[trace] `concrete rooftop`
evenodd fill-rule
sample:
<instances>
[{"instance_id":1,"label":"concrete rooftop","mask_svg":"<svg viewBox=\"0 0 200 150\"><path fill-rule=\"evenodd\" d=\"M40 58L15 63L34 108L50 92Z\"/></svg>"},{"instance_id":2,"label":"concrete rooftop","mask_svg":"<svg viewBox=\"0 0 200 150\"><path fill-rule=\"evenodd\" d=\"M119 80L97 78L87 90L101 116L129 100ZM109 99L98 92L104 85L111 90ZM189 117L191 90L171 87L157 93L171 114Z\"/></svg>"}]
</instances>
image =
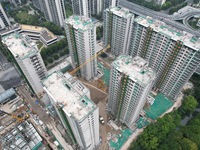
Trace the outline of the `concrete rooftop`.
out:
<instances>
[{"instance_id":1,"label":"concrete rooftop","mask_svg":"<svg viewBox=\"0 0 200 150\"><path fill-rule=\"evenodd\" d=\"M150 68L148 66L148 62L140 57L137 56L133 58L131 56L121 55L112 63L112 66L118 70L118 71L122 72L126 75L130 77L129 78L135 82L140 84L142 85L146 85L151 81L155 79L156 75L154 71Z\"/></svg>"},{"instance_id":2,"label":"concrete rooftop","mask_svg":"<svg viewBox=\"0 0 200 150\"><path fill-rule=\"evenodd\" d=\"M88 96L86 96L89 91L86 87L77 80L74 78L69 74L65 74L65 75L60 72L54 72L48 77L44 80L43 85L44 83L44 88L51 97L56 105L57 104L58 104L63 107L63 111L69 116L71 116L71 115L80 121L81 120L86 116L90 114L90 112L96 108L96 105L90 100Z\"/></svg>"},{"instance_id":3,"label":"concrete rooftop","mask_svg":"<svg viewBox=\"0 0 200 150\"><path fill-rule=\"evenodd\" d=\"M5 44L15 57L20 56L18 57L23 58L30 54L38 51L37 47L35 42L31 41L27 36L21 34L15 33L11 33L13 34L10 34L6 36L2 37L2 42Z\"/></svg>"},{"instance_id":4,"label":"concrete rooftop","mask_svg":"<svg viewBox=\"0 0 200 150\"><path fill-rule=\"evenodd\" d=\"M92 19L89 18L84 16L77 16L73 15L66 19L66 23L72 25L75 29L80 30L86 31L94 28L95 26L93 22L92 23Z\"/></svg>"}]
</instances>

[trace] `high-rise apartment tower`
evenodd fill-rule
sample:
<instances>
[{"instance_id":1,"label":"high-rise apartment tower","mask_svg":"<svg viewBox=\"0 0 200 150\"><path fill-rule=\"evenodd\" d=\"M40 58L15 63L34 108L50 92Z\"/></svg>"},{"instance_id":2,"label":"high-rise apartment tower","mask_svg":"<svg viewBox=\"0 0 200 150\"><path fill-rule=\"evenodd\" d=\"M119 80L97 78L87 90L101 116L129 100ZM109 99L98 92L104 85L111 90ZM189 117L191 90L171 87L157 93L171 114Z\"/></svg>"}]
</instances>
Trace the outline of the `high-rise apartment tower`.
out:
<instances>
[{"instance_id":1,"label":"high-rise apartment tower","mask_svg":"<svg viewBox=\"0 0 200 150\"><path fill-rule=\"evenodd\" d=\"M103 9L103 1L101 0L71 0L72 4L73 14L75 15L82 16L91 17L91 15L100 15Z\"/></svg>"},{"instance_id":2,"label":"high-rise apartment tower","mask_svg":"<svg viewBox=\"0 0 200 150\"><path fill-rule=\"evenodd\" d=\"M121 55L112 63L111 68L110 82L109 93L108 110L115 116L117 120L119 120L123 123L125 123L128 127L132 128L132 126L134 123L138 118L141 111L145 104L146 100L147 97L151 89L156 75L154 71L148 67L148 62L138 56L133 58L131 56L125 55Z\"/></svg>"},{"instance_id":3,"label":"high-rise apartment tower","mask_svg":"<svg viewBox=\"0 0 200 150\"><path fill-rule=\"evenodd\" d=\"M104 10L104 14L103 35L104 46L107 46L109 43L111 47L111 51L115 56L119 56L121 54L125 54L125 52L129 44L130 40L129 40L131 35L132 25L134 19L134 15L131 13L130 13L128 9L122 8L115 7L111 8Z\"/></svg>"},{"instance_id":4,"label":"high-rise apartment tower","mask_svg":"<svg viewBox=\"0 0 200 150\"><path fill-rule=\"evenodd\" d=\"M73 68L75 68L87 61L96 54L96 28L91 19L87 17L83 16L72 16L67 19L66 20L66 24L65 26L66 32L69 48L70 54L72 58L72 64ZM82 68L78 71L82 77L83 77L87 80L89 80L93 78L97 75L97 60L96 58L89 62Z\"/></svg>"},{"instance_id":5,"label":"high-rise apartment tower","mask_svg":"<svg viewBox=\"0 0 200 150\"><path fill-rule=\"evenodd\" d=\"M34 6L38 9L43 12L46 19L60 26L63 26L64 25L64 21L66 18L66 14L65 9L64 0L32 0Z\"/></svg>"},{"instance_id":6,"label":"high-rise apartment tower","mask_svg":"<svg viewBox=\"0 0 200 150\"><path fill-rule=\"evenodd\" d=\"M154 85L154 89L160 91L167 96L173 99L177 97L184 84L188 81L191 76L200 64L200 40L196 37L187 32L178 30L178 29L165 24L166 23L147 17L139 17L134 20L132 29L130 46L128 49L127 53L133 57L135 56L139 56L143 58L149 62L149 66L156 71L157 77Z\"/></svg>"},{"instance_id":7,"label":"high-rise apartment tower","mask_svg":"<svg viewBox=\"0 0 200 150\"><path fill-rule=\"evenodd\" d=\"M63 125L66 129L74 144L78 144L79 148L77 149L86 150L93 150L97 149L97 147L100 141L99 140L99 109L90 99L90 93L88 89L79 81L74 78L68 74L63 75L61 72L54 72L45 79L43 83L45 91L46 91L50 98L51 102L55 109Z\"/></svg>"},{"instance_id":8,"label":"high-rise apartment tower","mask_svg":"<svg viewBox=\"0 0 200 150\"><path fill-rule=\"evenodd\" d=\"M11 25L11 24L3 8L1 4L0 5L0 30L6 27Z\"/></svg>"},{"instance_id":9,"label":"high-rise apartment tower","mask_svg":"<svg viewBox=\"0 0 200 150\"><path fill-rule=\"evenodd\" d=\"M43 87L41 81L46 75L47 71L39 51L37 48L37 45L26 36L23 34L13 33L6 36L2 37L2 43L6 45L7 47L6 51L12 59L23 78L24 78L31 89L37 96L41 98L44 104L48 105L49 101L48 97L47 96L44 92Z\"/></svg>"}]
</instances>

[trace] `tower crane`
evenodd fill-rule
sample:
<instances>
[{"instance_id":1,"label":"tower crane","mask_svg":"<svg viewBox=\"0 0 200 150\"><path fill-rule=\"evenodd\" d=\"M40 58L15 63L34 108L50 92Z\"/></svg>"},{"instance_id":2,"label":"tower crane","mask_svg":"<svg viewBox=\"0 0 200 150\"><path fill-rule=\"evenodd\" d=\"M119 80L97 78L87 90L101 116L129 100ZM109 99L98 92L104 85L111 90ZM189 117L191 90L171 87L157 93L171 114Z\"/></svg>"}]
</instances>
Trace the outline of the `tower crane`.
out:
<instances>
[{"instance_id":1,"label":"tower crane","mask_svg":"<svg viewBox=\"0 0 200 150\"><path fill-rule=\"evenodd\" d=\"M29 118L29 114L26 114L25 117L19 117L15 115L8 113L2 110L0 110L0 114L6 114L17 120L18 122L22 122L28 118Z\"/></svg>"},{"instance_id":2,"label":"tower crane","mask_svg":"<svg viewBox=\"0 0 200 150\"><path fill-rule=\"evenodd\" d=\"M110 47L110 45L107 45L105 48L97 53L92 57L91 57L83 63L76 68L70 72L69 72L73 77L74 75L78 70L82 68L87 64L92 61L97 57L104 52L106 52Z\"/></svg>"}]
</instances>

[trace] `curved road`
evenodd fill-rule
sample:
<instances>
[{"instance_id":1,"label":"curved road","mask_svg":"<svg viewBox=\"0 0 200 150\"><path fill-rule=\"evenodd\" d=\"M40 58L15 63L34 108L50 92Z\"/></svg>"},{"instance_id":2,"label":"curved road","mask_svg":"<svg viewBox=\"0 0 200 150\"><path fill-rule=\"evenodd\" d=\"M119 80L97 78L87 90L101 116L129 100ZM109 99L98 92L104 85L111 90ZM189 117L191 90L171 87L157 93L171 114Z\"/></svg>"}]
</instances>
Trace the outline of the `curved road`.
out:
<instances>
[{"instance_id":1,"label":"curved road","mask_svg":"<svg viewBox=\"0 0 200 150\"><path fill-rule=\"evenodd\" d=\"M187 17L188 16L200 15L200 10L187 6L187 10L180 14L174 15L168 15L163 13L157 12L147 8L133 3L125 0L121 0L119 3L119 6L127 8L133 13L138 15L145 16L149 16L155 19L161 20L167 24L168 24L177 28L184 31L188 32L192 34L200 37L200 31L196 31L189 26L186 26L182 24L175 21L173 20L181 20Z\"/></svg>"}]
</instances>

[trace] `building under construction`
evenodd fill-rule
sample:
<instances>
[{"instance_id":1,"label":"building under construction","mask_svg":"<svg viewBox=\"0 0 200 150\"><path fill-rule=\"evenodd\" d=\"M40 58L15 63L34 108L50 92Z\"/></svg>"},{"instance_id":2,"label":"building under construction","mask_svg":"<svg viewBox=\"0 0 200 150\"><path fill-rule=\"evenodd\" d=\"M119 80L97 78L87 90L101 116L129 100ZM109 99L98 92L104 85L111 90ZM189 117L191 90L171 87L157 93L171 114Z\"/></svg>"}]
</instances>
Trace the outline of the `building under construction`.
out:
<instances>
[{"instance_id":1,"label":"building under construction","mask_svg":"<svg viewBox=\"0 0 200 150\"><path fill-rule=\"evenodd\" d=\"M34 127L30 122L26 121L23 122L15 126L10 130L8 131L4 134L0 136L1 144L3 150L35 150L40 149L38 148L42 146L42 139L41 137L38 133Z\"/></svg>"}]
</instances>

